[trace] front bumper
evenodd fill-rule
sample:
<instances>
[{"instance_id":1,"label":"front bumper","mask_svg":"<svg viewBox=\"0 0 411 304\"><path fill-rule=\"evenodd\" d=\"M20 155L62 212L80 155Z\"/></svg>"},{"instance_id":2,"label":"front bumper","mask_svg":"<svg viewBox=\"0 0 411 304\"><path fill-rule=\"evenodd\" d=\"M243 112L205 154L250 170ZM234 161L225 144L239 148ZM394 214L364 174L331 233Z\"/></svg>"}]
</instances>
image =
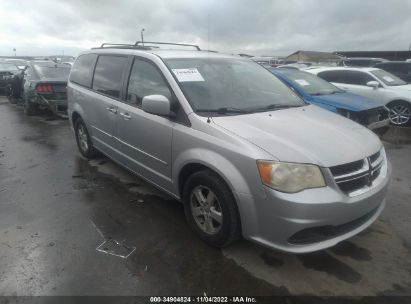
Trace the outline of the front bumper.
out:
<instances>
[{"instance_id":1,"label":"front bumper","mask_svg":"<svg viewBox=\"0 0 411 304\"><path fill-rule=\"evenodd\" d=\"M385 205L385 197L391 173L391 167L388 162L387 173L383 180L377 185L361 195L350 197L345 194L336 187L330 186L322 188L304 190L300 193L290 194L278 192L267 187L265 188L266 198L257 198L251 195L235 193L236 197L239 201L243 233L244 238L258 243L267 247L293 253L303 253L316 251L331 247L340 242L357 234L372 224L381 213Z\"/></svg>"},{"instance_id":2,"label":"front bumper","mask_svg":"<svg viewBox=\"0 0 411 304\"><path fill-rule=\"evenodd\" d=\"M390 121L389 119L385 119L380 121L379 121L371 123L372 124L367 125L367 128L371 130L382 129L380 128L388 127L390 123Z\"/></svg>"}]
</instances>

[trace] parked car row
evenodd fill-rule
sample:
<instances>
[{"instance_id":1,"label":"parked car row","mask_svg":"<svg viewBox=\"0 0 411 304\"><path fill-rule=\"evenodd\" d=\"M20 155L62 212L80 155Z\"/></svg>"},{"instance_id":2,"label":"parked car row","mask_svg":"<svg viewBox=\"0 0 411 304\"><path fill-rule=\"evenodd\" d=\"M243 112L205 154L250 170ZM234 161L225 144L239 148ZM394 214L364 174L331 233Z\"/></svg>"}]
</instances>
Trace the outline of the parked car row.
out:
<instances>
[{"instance_id":1,"label":"parked car row","mask_svg":"<svg viewBox=\"0 0 411 304\"><path fill-rule=\"evenodd\" d=\"M278 77L288 85L306 101L313 104L342 115L363 125L381 135L387 131L389 123L389 113L384 102L372 100L372 99L348 92L337 87L321 78L306 72L293 69L280 69L271 69L271 72Z\"/></svg>"},{"instance_id":2,"label":"parked car row","mask_svg":"<svg viewBox=\"0 0 411 304\"><path fill-rule=\"evenodd\" d=\"M359 57L354 58L342 58L338 65L342 67L373 67L381 69L386 71L396 76L409 84L411 81L411 60L403 61L391 61L381 58ZM324 64L320 64L312 62L308 62L298 61L300 62L288 63L278 66L271 65L271 67L276 67L298 69L302 69L307 68L311 66L324 66ZM270 68L270 66L267 67Z\"/></svg>"},{"instance_id":3,"label":"parked car row","mask_svg":"<svg viewBox=\"0 0 411 304\"><path fill-rule=\"evenodd\" d=\"M409 126L411 121L411 84L408 84L397 77L383 70L375 68L333 67L325 67L323 68L312 68L305 70L310 73L316 75L325 80L332 83L340 89L370 98L379 104L385 104L390 111L389 116L391 123L398 126Z\"/></svg>"},{"instance_id":4,"label":"parked car row","mask_svg":"<svg viewBox=\"0 0 411 304\"><path fill-rule=\"evenodd\" d=\"M7 91L10 102L23 104L25 113L30 116L44 109L63 116L67 113L81 155L90 159L102 153L183 203L187 221L200 238L212 246L227 246L242 237L269 247L295 253L310 252L329 247L360 232L372 224L383 210L391 169L382 144L376 134L383 134L389 123L402 124L403 115L395 116L400 108L385 108L388 99L357 95L323 74L333 71L363 71L375 78L364 83L367 89L384 92L393 81L400 88L402 81L379 69L329 68L307 67L305 72L296 64L294 69L274 68L266 69L246 58L202 51L195 45L196 51L168 50L150 46L151 42L144 45L104 45L81 54L72 65L45 60L29 60L22 69L13 62L0 62L0 82Z\"/></svg>"},{"instance_id":5,"label":"parked car row","mask_svg":"<svg viewBox=\"0 0 411 304\"><path fill-rule=\"evenodd\" d=\"M0 63L0 90L2 87L11 103L23 103L25 114L30 116L42 111L48 110L55 115L67 117L67 103L66 88L71 66L66 64L60 64L47 60L35 60L26 62L24 67L17 67L15 61L9 60Z\"/></svg>"},{"instance_id":6,"label":"parked car row","mask_svg":"<svg viewBox=\"0 0 411 304\"><path fill-rule=\"evenodd\" d=\"M102 153L183 203L187 221L200 238L212 246L224 247L242 237L268 247L298 253L314 251L329 247L362 231L374 222L384 208L386 191L390 176L390 165L378 136L366 128L346 118L306 102L321 104L341 104L335 111L344 107L347 99L354 98L364 105L349 109L354 112L363 112L372 109L371 101L343 92L333 85L310 74L297 74L274 71L274 75L256 63L240 57L202 51L196 46L196 51L166 50L137 43L133 45L104 45L81 54L74 63L67 86L68 113L80 154L89 159ZM365 125L369 127L374 121L368 119ZM289 84L285 77L293 80Z\"/></svg>"}]
</instances>

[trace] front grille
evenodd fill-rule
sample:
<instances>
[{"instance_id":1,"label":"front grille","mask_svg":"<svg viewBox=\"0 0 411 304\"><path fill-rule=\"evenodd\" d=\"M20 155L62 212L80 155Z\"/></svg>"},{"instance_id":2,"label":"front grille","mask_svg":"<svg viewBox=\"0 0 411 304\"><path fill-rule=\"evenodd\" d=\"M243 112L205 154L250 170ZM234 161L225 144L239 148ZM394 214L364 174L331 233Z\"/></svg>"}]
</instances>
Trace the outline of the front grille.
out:
<instances>
[{"instance_id":1,"label":"front grille","mask_svg":"<svg viewBox=\"0 0 411 304\"><path fill-rule=\"evenodd\" d=\"M364 159L346 164L331 167L330 170L338 187L339 186L340 190L349 195L353 196L357 191L371 187L376 179L378 178L381 173L381 169L384 164L385 160L385 155L382 150Z\"/></svg>"}]
</instances>

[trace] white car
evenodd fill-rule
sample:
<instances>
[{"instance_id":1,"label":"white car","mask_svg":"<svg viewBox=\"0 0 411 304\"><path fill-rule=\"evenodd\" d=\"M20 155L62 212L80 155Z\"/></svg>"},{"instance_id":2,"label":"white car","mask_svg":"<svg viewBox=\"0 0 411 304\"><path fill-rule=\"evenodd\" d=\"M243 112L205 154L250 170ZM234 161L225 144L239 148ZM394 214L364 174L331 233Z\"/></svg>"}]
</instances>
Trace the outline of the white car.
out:
<instances>
[{"instance_id":1,"label":"white car","mask_svg":"<svg viewBox=\"0 0 411 304\"><path fill-rule=\"evenodd\" d=\"M411 84L408 84L397 77L383 70L375 68L336 67L324 67L320 68L312 68L305 71L316 75L332 83L341 89L350 92L374 99L379 103L383 103L389 108L390 112L389 116L392 124L399 126L406 126L411 124Z\"/></svg>"}]
</instances>

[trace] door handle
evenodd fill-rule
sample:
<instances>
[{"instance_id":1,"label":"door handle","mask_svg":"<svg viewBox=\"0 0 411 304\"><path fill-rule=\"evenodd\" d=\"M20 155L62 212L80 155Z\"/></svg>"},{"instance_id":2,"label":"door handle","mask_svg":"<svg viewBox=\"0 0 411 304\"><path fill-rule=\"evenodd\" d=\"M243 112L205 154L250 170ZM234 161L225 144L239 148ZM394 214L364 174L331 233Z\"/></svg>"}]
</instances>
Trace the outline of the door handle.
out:
<instances>
[{"instance_id":1,"label":"door handle","mask_svg":"<svg viewBox=\"0 0 411 304\"><path fill-rule=\"evenodd\" d=\"M130 120L131 119L131 115L128 113L124 113L126 112L122 113L124 112L120 112L120 114L124 120Z\"/></svg>"},{"instance_id":2,"label":"door handle","mask_svg":"<svg viewBox=\"0 0 411 304\"><path fill-rule=\"evenodd\" d=\"M114 107L108 107L105 109L114 114L117 114L117 109Z\"/></svg>"}]
</instances>

